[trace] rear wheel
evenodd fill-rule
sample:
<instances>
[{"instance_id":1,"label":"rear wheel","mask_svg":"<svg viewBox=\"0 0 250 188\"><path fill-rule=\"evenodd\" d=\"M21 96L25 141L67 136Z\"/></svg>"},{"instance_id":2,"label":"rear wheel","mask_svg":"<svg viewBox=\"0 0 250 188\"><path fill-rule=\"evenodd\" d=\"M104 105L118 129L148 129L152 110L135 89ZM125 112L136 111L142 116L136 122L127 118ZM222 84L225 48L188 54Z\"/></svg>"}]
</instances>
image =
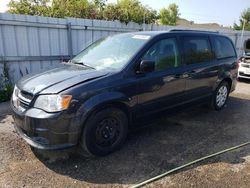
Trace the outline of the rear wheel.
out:
<instances>
[{"instance_id":1,"label":"rear wheel","mask_svg":"<svg viewBox=\"0 0 250 188\"><path fill-rule=\"evenodd\" d=\"M212 106L214 109L219 111L219 110L223 109L228 99L229 91L230 88L228 83L226 82L222 82L217 88L214 93L212 100Z\"/></svg>"},{"instance_id":2,"label":"rear wheel","mask_svg":"<svg viewBox=\"0 0 250 188\"><path fill-rule=\"evenodd\" d=\"M92 114L86 123L83 132L81 140L81 144L82 148L89 154L96 156L104 156L120 148L125 141L127 135L128 129L128 120L126 114L121 110L117 108L107 108Z\"/></svg>"}]
</instances>

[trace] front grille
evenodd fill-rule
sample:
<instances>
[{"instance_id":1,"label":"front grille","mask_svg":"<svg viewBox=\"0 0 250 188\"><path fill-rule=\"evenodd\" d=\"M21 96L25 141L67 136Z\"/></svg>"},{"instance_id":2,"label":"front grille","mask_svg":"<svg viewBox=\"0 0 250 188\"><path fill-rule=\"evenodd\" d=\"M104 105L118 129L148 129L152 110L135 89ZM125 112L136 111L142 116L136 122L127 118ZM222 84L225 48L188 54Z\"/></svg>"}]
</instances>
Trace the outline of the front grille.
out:
<instances>
[{"instance_id":1,"label":"front grille","mask_svg":"<svg viewBox=\"0 0 250 188\"><path fill-rule=\"evenodd\" d=\"M21 91L21 95L25 98L31 100L33 99L33 95L25 91Z\"/></svg>"},{"instance_id":2,"label":"front grille","mask_svg":"<svg viewBox=\"0 0 250 188\"><path fill-rule=\"evenodd\" d=\"M18 97L19 99L27 103L30 103L32 99L33 98L27 98L27 95L24 95L22 90L20 93L19 91Z\"/></svg>"},{"instance_id":3,"label":"front grille","mask_svg":"<svg viewBox=\"0 0 250 188\"><path fill-rule=\"evenodd\" d=\"M20 106L24 108L25 109L27 109L29 106L33 98L33 95L25 91L20 91L18 95L18 98L20 102Z\"/></svg>"},{"instance_id":4,"label":"front grille","mask_svg":"<svg viewBox=\"0 0 250 188\"><path fill-rule=\"evenodd\" d=\"M22 112L26 110L30 107L30 104L33 98L33 95L25 91L23 91L19 90L16 86L13 93L12 101L14 106L17 110L18 110Z\"/></svg>"},{"instance_id":5,"label":"front grille","mask_svg":"<svg viewBox=\"0 0 250 188\"><path fill-rule=\"evenodd\" d=\"M20 102L20 106L24 108L25 109L27 109L28 108L30 103L27 102L22 100L19 98Z\"/></svg>"}]
</instances>

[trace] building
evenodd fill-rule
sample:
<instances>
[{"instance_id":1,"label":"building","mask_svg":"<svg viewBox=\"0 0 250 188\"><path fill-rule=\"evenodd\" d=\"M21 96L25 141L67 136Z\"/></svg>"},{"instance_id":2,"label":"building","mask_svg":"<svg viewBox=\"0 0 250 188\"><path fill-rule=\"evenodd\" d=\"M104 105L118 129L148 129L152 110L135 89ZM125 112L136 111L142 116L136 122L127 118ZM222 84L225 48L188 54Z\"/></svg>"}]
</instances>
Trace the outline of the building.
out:
<instances>
[{"instance_id":1,"label":"building","mask_svg":"<svg viewBox=\"0 0 250 188\"><path fill-rule=\"evenodd\" d=\"M214 30L219 29L233 29L229 27L225 27L222 25L220 25L216 23L206 23L202 24L194 23L193 21L189 21L185 19L181 18L177 21L177 26L180 26L188 28L197 29L216 29Z\"/></svg>"}]
</instances>

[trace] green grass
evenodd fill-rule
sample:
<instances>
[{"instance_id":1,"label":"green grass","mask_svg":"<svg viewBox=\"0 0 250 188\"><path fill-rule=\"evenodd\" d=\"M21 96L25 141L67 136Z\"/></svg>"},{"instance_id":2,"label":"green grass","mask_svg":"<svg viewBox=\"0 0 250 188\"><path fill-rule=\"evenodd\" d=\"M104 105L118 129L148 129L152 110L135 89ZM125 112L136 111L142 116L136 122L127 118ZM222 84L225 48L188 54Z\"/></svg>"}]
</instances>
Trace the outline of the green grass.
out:
<instances>
[{"instance_id":1,"label":"green grass","mask_svg":"<svg viewBox=\"0 0 250 188\"><path fill-rule=\"evenodd\" d=\"M1 91L0 89L0 102L4 102L10 100L13 90L13 86L9 84L5 85L2 89Z\"/></svg>"}]
</instances>

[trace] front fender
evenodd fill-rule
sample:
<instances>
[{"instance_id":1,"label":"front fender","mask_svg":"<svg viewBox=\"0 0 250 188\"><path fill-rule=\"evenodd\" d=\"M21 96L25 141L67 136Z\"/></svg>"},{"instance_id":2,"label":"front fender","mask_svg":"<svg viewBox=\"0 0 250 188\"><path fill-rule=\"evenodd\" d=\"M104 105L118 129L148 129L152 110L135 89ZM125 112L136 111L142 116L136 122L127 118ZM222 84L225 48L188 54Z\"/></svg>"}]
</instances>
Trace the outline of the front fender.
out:
<instances>
[{"instance_id":1,"label":"front fender","mask_svg":"<svg viewBox=\"0 0 250 188\"><path fill-rule=\"evenodd\" d=\"M92 112L97 108L103 106L103 105L112 103L117 102L127 106L128 107L130 106L130 102L131 100L122 93L118 92L107 92L94 96L90 98L81 105L77 112L77 114L80 114L81 120L80 119L82 126L83 124L91 112Z\"/></svg>"}]
</instances>

